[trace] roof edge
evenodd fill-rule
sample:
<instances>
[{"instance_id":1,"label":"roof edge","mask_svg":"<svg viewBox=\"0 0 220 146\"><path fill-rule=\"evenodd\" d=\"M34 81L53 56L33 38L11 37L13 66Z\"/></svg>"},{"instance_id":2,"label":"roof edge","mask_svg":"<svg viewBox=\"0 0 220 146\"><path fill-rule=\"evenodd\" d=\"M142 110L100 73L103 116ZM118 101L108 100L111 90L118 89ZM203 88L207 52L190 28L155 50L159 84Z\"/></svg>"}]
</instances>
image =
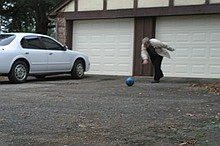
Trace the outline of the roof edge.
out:
<instances>
[{"instance_id":1,"label":"roof edge","mask_svg":"<svg viewBox=\"0 0 220 146\"><path fill-rule=\"evenodd\" d=\"M49 17L54 18L55 18L58 13L59 9L60 10L72 1L75 1L73 0L60 0L60 1L51 11L50 13L49 11Z\"/></svg>"}]
</instances>

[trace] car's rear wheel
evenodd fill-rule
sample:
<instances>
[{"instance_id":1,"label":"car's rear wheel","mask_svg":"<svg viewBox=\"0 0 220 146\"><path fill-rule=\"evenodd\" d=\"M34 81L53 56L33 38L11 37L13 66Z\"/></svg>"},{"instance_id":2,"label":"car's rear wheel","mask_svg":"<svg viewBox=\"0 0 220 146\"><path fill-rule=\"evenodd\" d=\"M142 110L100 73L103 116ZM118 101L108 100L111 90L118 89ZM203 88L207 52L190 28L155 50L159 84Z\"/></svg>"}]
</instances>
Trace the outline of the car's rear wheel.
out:
<instances>
[{"instance_id":1,"label":"car's rear wheel","mask_svg":"<svg viewBox=\"0 0 220 146\"><path fill-rule=\"evenodd\" d=\"M84 70L85 72L84 67L85 69L84 64L82 60L77 60L74 65L71 72L71 76L74 78L79 79L83 78L84 74Z\"/></svg>"},{"instance_id":2,"label":"car's rear wheel","mask_svg":"<svg viewBox=\"0 0 220 146\"><path fill-rule=\"evenodd\" d=\"M22 61L16 61L12 66L12 67L8 76L9 80L13 83L21 83L25 82L28 76L29 71L26 63Z\"/></svg>"}]
</instances>

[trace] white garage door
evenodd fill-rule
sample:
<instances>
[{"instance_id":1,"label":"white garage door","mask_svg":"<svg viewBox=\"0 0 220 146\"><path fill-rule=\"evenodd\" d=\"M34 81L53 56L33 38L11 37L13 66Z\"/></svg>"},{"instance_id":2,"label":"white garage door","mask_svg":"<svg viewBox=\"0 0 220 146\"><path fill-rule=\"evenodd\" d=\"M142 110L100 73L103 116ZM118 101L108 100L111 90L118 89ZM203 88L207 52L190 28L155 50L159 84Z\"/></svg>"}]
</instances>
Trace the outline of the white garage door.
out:
<instances>
[{"instance_id":1,"label":"white garage door","mask_svg":"<svg viewBox=\"0 0 220 146\"><path fill-rule=\"evenodd\" d=\"M220 78L220 15L211 15L209 16L193 16L171 17L162 17L157 19L156 28L156 37L163 41L164 41L172 45L176 50L172 55L172 60L166 59L163 60L163 69L166 76L189 77L212 78Z\"/></svg>"},{"instance_id":2,"label":"white garage door","mask_svg":"<svg viewBox=\"0 0 220 146\"><path fill-rule=\"evenodd\" d=\"M132 75L133 61L133 47L134 25L134 19L112 19L110 20L95 20L79 21L75 21L73 25L73 46L74 50L82 51L88 55L90 59L91 64L91 68L88 74L112 75Z\"/></svg>"}]
</instances>

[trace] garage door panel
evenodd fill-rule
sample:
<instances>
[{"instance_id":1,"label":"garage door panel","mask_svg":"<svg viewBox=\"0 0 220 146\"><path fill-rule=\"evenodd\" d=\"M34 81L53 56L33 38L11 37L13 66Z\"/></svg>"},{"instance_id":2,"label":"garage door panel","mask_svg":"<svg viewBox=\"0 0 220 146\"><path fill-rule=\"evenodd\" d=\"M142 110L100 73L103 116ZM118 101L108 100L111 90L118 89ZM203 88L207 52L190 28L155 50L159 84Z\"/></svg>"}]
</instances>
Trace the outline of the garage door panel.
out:
<instances>
[{"instance_id":1,"label":"garage door panel","mask_svg":"<svg viewBox=\"0 0 220 146\"><path fill-rule=\"evenodd\" d=\"M129 70L129 65L125 63L123 63L125 64L122 63L118 64L119 68L118 67L117 74L120 75L126 75L127 73L128 68Z\"/></svg>"},{"instance_id":2,"label":"garage door panel","mask_svg":"<svg viewBox=\"0 0 220 146\"><path fill-rule=\"evenodd\" d=\"M91 39L90 42L91 44L100 45L99 41L100 42L101 41L102 42L103 35L93 35L88 38ZM88 40L87 39L87 41L88 41Z\"/></svg>"},{"instance_id":3,"label":"garage door panel","mask_svg":"<svg viewBox=\"0 0 220 146\"><path fill-rule=\"evenodd\" d=\"M212 64L210 65L209 66L209 74L210 74L214 75L219 76L219 64Z\"/></svg>"},{"instance_id":4,"label":"garage door panel","mask_svg":"<svg viewBox=\"0 0 220 146\"><path fill-rule=\"evenodd\" d=\"M176 42L179 42L182 43L180 42L185 43L189 43L191 39L190 38L190 33L184 32L180 32L177 34L175 34Z\"/></svg>"},{"instance_id":5,"label":"garage door panel","mask_svg":"<svg viewBox=\"0 0 220 146\"><path fill-rule=\"evenodd\" d=\"M185 64L177 64L179 63L175 64L174 69L174 70L178 76L179 73L179 75L186 74L188 73L188 69L189 65Z\"/></svg>"},{"instance_id":6,"label":"garage door panel","mask_svg":"<svg viewBox=\"0 0 220 146\"><path fill-rule=\"evenodd\" d=\"M115 65L111 63L109 63L109 64L105 62L104 65L104 69L106 73L116 72L115 71Z\"/></svg>"},{"instance_id":7,"label":"garage door panel","mask_svg":"<svg viewBox=\"0 0 220 146\"><path fill-rule=\"evenodd\" d=\"M207 52L207 48L197 47L196 47L192 49L192 58L196 60L201 59L206 59L208 56Z\"/></svg>"},{"instance_id":8,"label":"garage door panel","mask_svg":"<svg viewBox=\"0 0 220 146\"><path fill-rule=\"evenodd\" d=\"M89 53L90 54L94 55L92 56L96 58L98 58L96 57L100 58L102 53L101 48L97 48L99 47L97 45L94 49L93 47L90 49L85 48ZM87 47L88 47L88 46L87 45ZM87 54L88 54L88 53L87 52Z\"/></svg>"},{"instance_id":9,"label":"garage door panel","mask_svg":"<svg viewBox=\"0 0 220 146\"><path fill-rule=\"evenodd\" d=\"M220 64L220 57L219 59L220 50L220 46L215 48L213 47L214 48L210 48L210 56L209 54L210 59L218 59L218 60Z\"/></svg>"},{"instance_id":10,"label":"garage door panel","mask_svg":"<svg viewBox=\"0 0 220 146\"><path fill-rule=\"evenodd\" d=\"M104 43L107 44L111 44L111 45L116 42L116 36L113 34L106 34L104 38Z\"/></svg>"},{"instance_id":11,"label":"garage door panel","mask_svg":"<svg viewBox=\"0 0 220 146\"><path fill-rule=\"evenodd\" d=\"M75 40L77 41L77 44L83 44L87 45L88 43L88 41L87 41L89 37L86 35L82 35L78 36L75 36Z\"/></svg>"},{"instance_id":12,"label":"garage door panel","mask_svg":"<svg viewBox=\"0 0 220 146\"><path fill-rule=\"evenodd\" d=\"M99 69L101 69L101 65L99 64L97 64L93 63L93 72L90 74L97 74L101 72L103 71Z\"/></svg>"},{"instance_id":13,"label":"garage door panel","mask_svg":"<svg viewBox=\"0 0 220 146\"><path fill-rule=\"evenodd\" d=\"M73 25L73 45L75 49L81 51L81 49L89 56L91 64L90 71L87 73L92 74L115 75L132 75L133 59L133 51L134 23L134 19L111 19L107 20L97 20L79 21L75 21ZM82 38L84 40L78 40Z\"/></svg>"},{"instance_id":14,"label":"garage door panel","mask_svg":"<svg viewBox=\"0 0 220 146\"><path fill-rule=\"evenodd\" d=\"M176 51L170 54L173 55L171 56L172 58L187 59L190 57L190 50L184 47L177 47L179 46L175 47L178 48L178 51Z\"/></svg>"},{"instance_id":15,"label":"garage door panel","mask_svg":"<svg viewBox=\"0 0 220 146\"><path fill-rule=\"evenodd\" d=\"M123 43L125 44L127 43L131 40L131 36L129 35L123 34L125 35L119 35L119 40L120 44L124 44Z\"/></svg>"},{"instance_id":16,"label":"garage door panel","mask_svg":"<svg viewBox=\"0 0 220 146\"><path fill-rule=\"evenodd\" d=\"M205 32L196 32L192 34L192 44L193 42L198 43L203 43L207 41L207 33Z\"/></svg>"},{"instance_id":17,"label":"garage door panel","mask_svg":"<svg viewBox=\"0 0 220 146\"><path fill-rule=\"evenodd\" d=\"M206 74L206 70L207 66L203 64L193 64L192 67L192 74L200 76L205 76Z\"/></svg>"},{"instance_id":18,"label":"garage door panel","mask_svg":"<svg viewBox=\"0 0 220 146\"><path fill-rule=\"evenodd\" d=\"M175 39L175 35L173 33L169 32L161 32L160 30L160 34L161 40L163 40L165 42L170 43L168 42L173 42L171 41Z\"/></svg>"},{"instance_id":19,"label":"garage door panel","mask_svg":"<svg viewBox=\"0 0 220 146\"><path fill-rule=\"evenodd\" d=\"M118 57L121 57L130 58L130 54L132 53L128 52L127 48L128 49L127 47L122 47L118 49Z\"/></svg>"},{"instance_id":20,"label":"garage door panel","mask_svg":"<svg viewBox=\"0 0 220 146\"><path fill-rule=\"evenodd\" d=\"M176 49L176 51L171 53L172 60L166 59L163 60L162 69L164 70L164 74L168 76L193 77L199 77L220 78L220 31L219 27L220 21L220 15L208 15L206 16L190 16L168 17L162 17L157 19L156 26L156 38L166 42Z\"/></svg>"},{"instance_id":21,"label":"garage door panel","mask_svg":"<svg viewBox=\"0 0 220 146\"><path fill-rule=\"evenodd\" d=\"M172 64L174 63L168 63L164 65L163 66L163 71L166 72L167 75L172 75L173 71L174 71L174 67L176 67Z\"/></svg>"},{"instance_id":22,"label":"garage door panel","mask_svg":"<svg viewBox=\"0 0 220 146\"><path fill-rule=\"evenodd\" d=\"M219 33L213 32L211 33L210 34L210 41L211 43L215 43L219 44L220 40L220 31Z\"/></svg>"}]
</instances>

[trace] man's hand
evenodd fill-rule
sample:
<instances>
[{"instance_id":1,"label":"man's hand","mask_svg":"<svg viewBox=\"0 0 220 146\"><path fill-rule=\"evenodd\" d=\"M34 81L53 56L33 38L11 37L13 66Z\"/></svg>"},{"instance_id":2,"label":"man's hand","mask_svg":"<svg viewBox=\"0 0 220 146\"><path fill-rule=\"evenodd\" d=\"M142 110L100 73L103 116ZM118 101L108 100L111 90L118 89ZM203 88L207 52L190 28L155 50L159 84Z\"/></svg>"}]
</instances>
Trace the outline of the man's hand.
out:
<instances>
[{"instance_id":1,"label":"man's hand","mask_svg":"<svg viewBox=\"0 0 220 146\"><path fill-rule=\"evenodd\" d=\"M168 47L167 50L171 51L175 51L175 49L171 47Z\"/></svg>"},{"instance_id":2,"label":"man's hand","mask_svg":"<svg viewBox=\"0 0 220 146\"><path fill-rule=\"evenodd\" d=\"M148 60L146 59L144 60L143 60L142 64L148 64Z\"/></svg>"}]
</instances>

